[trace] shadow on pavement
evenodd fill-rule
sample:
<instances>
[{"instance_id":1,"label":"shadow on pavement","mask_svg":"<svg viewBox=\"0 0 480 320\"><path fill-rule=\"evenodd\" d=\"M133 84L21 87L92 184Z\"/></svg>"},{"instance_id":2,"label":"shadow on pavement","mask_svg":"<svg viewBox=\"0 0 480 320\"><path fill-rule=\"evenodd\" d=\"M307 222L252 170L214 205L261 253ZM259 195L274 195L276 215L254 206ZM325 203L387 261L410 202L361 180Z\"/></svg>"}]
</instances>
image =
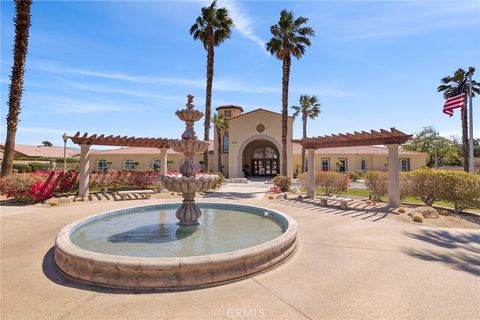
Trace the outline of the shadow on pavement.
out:
<instances>
[{"instance_id":1,"label":"shadow on pavement","mask_svg":"<svg viewBox=\"0 0 480 320\"><path fill-rule=\"evenodd\" d=\"M434 245L439 248L435 250L425 249L422 250L406 248L402 250L409 255L427 261L440 262L454 269L467 272L480 277L480 233L476 232L461 232L441 230L432 230L422 229L415 233L405 232L404 234L408 237Z\"/></svg>"}]
</instances>

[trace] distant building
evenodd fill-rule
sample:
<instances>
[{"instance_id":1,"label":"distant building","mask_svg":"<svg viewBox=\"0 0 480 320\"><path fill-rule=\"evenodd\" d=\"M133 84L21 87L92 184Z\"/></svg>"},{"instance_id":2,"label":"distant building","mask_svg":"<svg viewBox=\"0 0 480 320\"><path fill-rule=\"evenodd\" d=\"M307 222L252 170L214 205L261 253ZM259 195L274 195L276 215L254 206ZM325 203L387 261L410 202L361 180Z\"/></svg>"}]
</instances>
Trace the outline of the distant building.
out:
<instances>
[{"instance_id":1,"label":"distant building","mask_svg":"<svg viewBox=\"0 0 480 320\"><path fill-rule=\"evenodd\" d=\"M45 158L45 160L63 158L64 156L64 147L48 146L40 146L20 144L15 144L15 150L14 159L22 159L29 160L26 158L31 158L36 159L41 158ZM79 153L77 149L67 148L66 151L67 158L78 157ZM3 159L4 149L4 144L0 144L0 158Z\"/></svg>"},{"instance_id":2,"label":"distant building","mask_svg":"<svg viewBox=\"0 0 480 320\"><path fill-rule=\"evenodd\" d=\"M222 134L220 141L221 145L222 170L228 177L257 176L274 176L280 174L281 148L281 114L263 109L243 113L243 108L239 106L229 105L217 107L217 112L222 114L229 119L229 127ZM380 146L328 148L315 150L316 170L347 172L354 172L374 170L380 171L387 170L387 164L388 152L386 147ZM160 150L149 148L123 148L118 149L99 151L91 151L89 167L90 172L109 169L122 170L139 170L150 169L157 170L160 166ZM288 175L292 176L300 171L301 165L301 145L292 142L293 120L290 116L288 121L287 158ZM399 167L401 171L414 170L426 165L427 154L399 149ZM214 129L214 139L209 148L209 170L217 171L217 161L218 139L217 134ZM179 154L168 148L167 154L168 162L166 167L170 170L177 170L183 158L183 154ZM196 155L195 160L203 170L203 155Z\"/></svg>"}]
</instances>

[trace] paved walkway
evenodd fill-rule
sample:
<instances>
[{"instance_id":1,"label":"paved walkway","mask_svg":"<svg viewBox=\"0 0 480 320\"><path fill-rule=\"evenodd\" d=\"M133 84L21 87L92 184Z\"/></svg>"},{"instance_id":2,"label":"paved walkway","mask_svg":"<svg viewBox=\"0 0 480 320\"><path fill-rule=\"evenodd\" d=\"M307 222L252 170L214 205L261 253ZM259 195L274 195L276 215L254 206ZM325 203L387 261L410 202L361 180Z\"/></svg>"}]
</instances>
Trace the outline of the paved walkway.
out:
<instances>
[{"instance_id":1,"label":"paved walkway","mask_svg":"<svg viewBox=\"0 0 480 320\"><path fill-rule=\"evenodd\" d=\"M170 199L152 199L120 202L77 203L56 207L43 207L31 211L1 217L1 296L0 319L229 319L477 319L480 314L480 232L466 229L446 229L421 227L415 224L398 222L389 217L349 210L344 211L331 207L318 207L295 201L273 200L243 200L239 203L264 206L283 211L297 220L299 228L299 242L297 251L289 260L272 270L235 283L201 290L167 293L149 293L135 294L81 284L66 278L56 270L52 257L55 236L62 227L75 220L98 212L137 205L159 203ZM212 199L210 201L239 202L238 200ZM13 208L1 207L8 213Z\"/></svg>"},{"instance_id":2,"label":"paved walkway","mask_svg":"<svg viewBox=\"0 0 480 320\"><path fill-rule=\"evenodd\" d=\"M229 183L223 186L218 190L204 195L203 198L211 199L212 198L216 198L232 200L237 200L254 199L261 200L270 187L272 187L272 184L268 184L263 181L252 181L247 184L243 183Z\"/></svg>"}]
</instances>

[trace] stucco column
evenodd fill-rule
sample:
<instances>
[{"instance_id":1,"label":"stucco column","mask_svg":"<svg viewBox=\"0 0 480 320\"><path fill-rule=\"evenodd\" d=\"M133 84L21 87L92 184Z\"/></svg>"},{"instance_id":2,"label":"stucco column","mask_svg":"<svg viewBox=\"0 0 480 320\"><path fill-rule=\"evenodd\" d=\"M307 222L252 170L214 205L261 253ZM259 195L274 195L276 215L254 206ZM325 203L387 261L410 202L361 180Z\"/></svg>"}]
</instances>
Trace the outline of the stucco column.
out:
<instances>
[{"instance_id":1,"label":"stucco column","mask_svg":"<svg viewBox=\"0 0 480 320\"><path fill-rule=\"evenodd\" d=\"M307 194L309 197L313 197L315 193L315 149L306 149L308 162L307 179L306 183L307 185Z\"/></svg>"},{"instance_id":2,"label":"stucco column","mask_svg":"<svg viewBox=\"0 0 480 320\"><path fill-rule=\"evenodd\" d=\"M90 145L81 145L80 148L80 164L79 187L79 196L82 197L88 196L89 192L89 163L90 149Z\"/></svg>"},{"instance_id":3,"label":"stucco column","mask_svg":"<svg viewBox=\"0 0 480 320\"><path fill-rule=\"evenodd\" d=\"M167 155L167 148L161 148L160 151L160 170L159 168L160 174L166 174L167 172L167 166L168 162Z\"/></svg>"},{"instance_id":4,"label":"stucco column","mask_svg":"<svg viewBox=\"0 0 480 320\"><path fill-rule=\"evenodd\" d=\"M399 144L391 144L387 145L388 151L388 187L389 201L389 205L396 206L400 205L400 188L399 165L398 150Z\"/></svg>"}]
</instances>

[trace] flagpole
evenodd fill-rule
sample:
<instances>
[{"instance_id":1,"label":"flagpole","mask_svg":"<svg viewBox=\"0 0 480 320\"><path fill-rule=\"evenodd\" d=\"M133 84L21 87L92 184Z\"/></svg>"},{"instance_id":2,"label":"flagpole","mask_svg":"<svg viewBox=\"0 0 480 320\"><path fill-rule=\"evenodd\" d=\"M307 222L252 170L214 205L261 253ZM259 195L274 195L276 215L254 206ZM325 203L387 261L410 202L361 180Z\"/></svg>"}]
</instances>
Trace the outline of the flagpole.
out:
<instances>
[{"instance_id":1,"label":"flagpole","mask_svg":"<svg viewBox=\"0 0 480 320\"><path fill-rule=\"evenodd\" d=\"M469 72L469 171L470 173L474 173L474 153L473 134L473 106L472 97L473 99L472 90L472 72Z\"/></svg>"}]
</instances>

